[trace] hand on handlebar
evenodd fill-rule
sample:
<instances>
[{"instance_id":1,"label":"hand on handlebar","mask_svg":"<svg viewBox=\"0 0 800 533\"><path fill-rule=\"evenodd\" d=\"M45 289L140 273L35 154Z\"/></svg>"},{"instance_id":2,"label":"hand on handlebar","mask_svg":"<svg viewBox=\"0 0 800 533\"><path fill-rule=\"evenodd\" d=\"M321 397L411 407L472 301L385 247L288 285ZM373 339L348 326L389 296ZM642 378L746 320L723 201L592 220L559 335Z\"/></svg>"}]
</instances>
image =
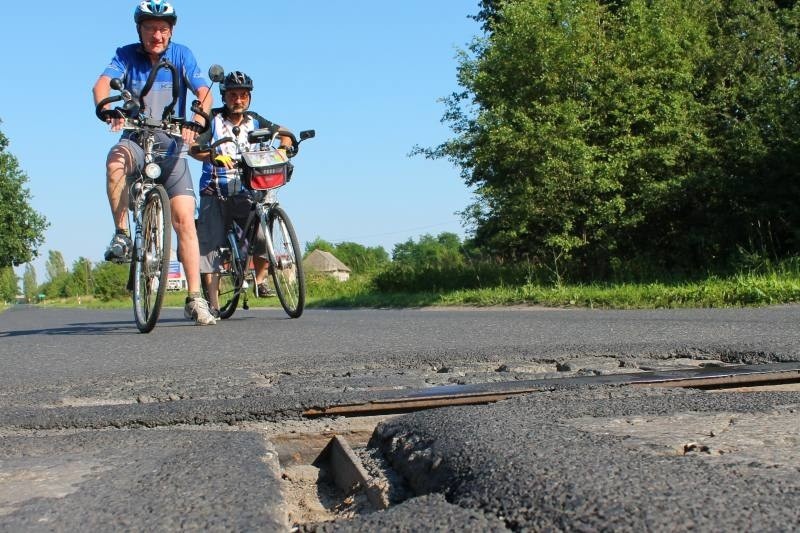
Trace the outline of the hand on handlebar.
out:
<instances>
[{"instance_id":1,"label":"hand on handlebar","mask_svg":"<svg viewBox=\"0 0 800 533\"><path fill-rule=\"evenodd\" d=\"M181 126L181 135L185 144L188 145L192 145L194 144L198 134L194 128L185 126Z\"/></svg>"},{"instance_id":2,"label":"hand on handlebar","mask_svg":"<svg viewBox=\"0 0 800 533\"><path fill-rule=\"evenodd\" d=\"M236 166L236 162L231 156L219 154L213 158L212 164L219 167L224 167L227 169L231 169Z\"/></svg>"},{"instance_id":3,"label":"hand on handlebar","mask_svg":"<svg viewBox=\"0 0 800 533\"><path fill-rule=\"evenodd\" d=\"M123 118L113 117L115 118L108 118L106 121L110 126L111 131L114 132L120 131L123 127L125 123L125 119Z\"/></svg>"}]
</instances>

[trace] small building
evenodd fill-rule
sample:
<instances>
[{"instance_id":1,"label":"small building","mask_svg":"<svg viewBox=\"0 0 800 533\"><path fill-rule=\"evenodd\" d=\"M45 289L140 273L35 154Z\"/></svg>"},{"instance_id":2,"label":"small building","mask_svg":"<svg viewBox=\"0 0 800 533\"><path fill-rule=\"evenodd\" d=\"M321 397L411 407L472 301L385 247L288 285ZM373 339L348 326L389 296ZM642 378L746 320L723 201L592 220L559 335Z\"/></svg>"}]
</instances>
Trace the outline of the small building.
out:
<instances>
[{"instance_id":1,"label":"small building","mask_svg":"<svg viewBox=\"0 0 800 533\"><path fill-rule=\"evenodd\" d=\"M352 270L329 252L318 249L315 249L307 255L303 261L304 270L320 272L330 275L340 281L347 281Z\"/></svg>"}]
</instances>

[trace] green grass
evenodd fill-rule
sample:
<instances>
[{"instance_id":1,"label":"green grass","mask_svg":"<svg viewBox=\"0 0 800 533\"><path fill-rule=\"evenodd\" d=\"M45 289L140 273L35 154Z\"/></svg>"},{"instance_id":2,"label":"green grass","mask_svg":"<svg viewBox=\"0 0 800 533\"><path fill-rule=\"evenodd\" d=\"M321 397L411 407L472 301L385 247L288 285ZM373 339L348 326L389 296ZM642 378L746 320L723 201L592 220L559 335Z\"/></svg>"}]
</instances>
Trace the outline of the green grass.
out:
<instances>
[{"instance_id":1,"label":"green grass","mask_svg":"<svg viewBox=\"0 0 800 533\"><path fill-rule=\"evenodd\" d=\"M622 309L687 308L715 308L771 305L800 302L800 274L792 270L765 274L741 274L725 278L711 277L703 281L639 284L631 283L609 284L542 285L530 283L521 285L447 291L415 292L375 292L370 276L355 276L343 284L328 277L308 276L307 308L396 308L438 306L472 306L477 307L526 305L533 306ZM106 309L130 308L130 298L105 302L91 297L47 300L44 305ZM250 295L250 308L280 307L277 298L256 298ZM165 299L165 307L183 307L185 292L169 292Z\"/></svg>"},{"instance_id":2,"label":"green grass","mask_svg":"<svg viewBox=\"0 0 800 533\"><path fill-rule=\"evenodd\" d=\"M575 307L621 309L682 308L691 307L735 307L772 305L800 301L800 277L795 273L773 274L763 275L739 275L723 279L714 277L698 282L634 284L541 285L537 284L423 293L376 293L363 283L358 291L344 291L340 294L328 294L311 300L308 307L362 307L491 306L531 305L553 307Z\"/></svg>"}]
</instances>

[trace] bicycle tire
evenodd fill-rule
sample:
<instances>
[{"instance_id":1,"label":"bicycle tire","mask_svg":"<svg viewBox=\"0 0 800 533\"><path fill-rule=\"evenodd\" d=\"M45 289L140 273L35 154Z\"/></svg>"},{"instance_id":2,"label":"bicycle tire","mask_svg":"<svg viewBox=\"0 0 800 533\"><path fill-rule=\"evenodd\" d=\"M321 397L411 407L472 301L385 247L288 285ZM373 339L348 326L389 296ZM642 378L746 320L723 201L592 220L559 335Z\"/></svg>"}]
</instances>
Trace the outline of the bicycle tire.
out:
<instances>
[{"instance_id":1,"label":"bicycle tire","mask_svg":"<svg viewBox=\"0 0 800 533\"><path fill-rule=\"evenodd\" d=\"M220 273L219 288L219 297L220 306L219 313L221 319L227 319L231 317L237 309L241 293L241 289L244 279L241 269L241 264Z\"/></svg>"},{"instance_id":2,"label":"bicycle tire","mask_svg":"<svg viewBox=\"0 0 800 533\"><path fill-rule=\"evenodd\" d=\"M217 301L220 305L219 310L219 318L223 319L227 319L231 317L237 309L245 276L242 269L241 260L238 262L231 256L228 250L222 260L223 269L219 273L219 279ZM204 277L202 280L202 288L205 298L208 302L212 302ZM238 240L234 243L229 243L229 246L234 245L238 246Z\"/></svg>"},{"instance_id":3,"label":"bicycle tire","mask_svg":"<svg viewBox=\"0 0 800 533\"><path fill-rule=\"evenodd\" d=\"M141 240L135 244L132 258L133 282L133 291L132 295L135 320L140 332L147 333L153 329L158 319L167 287L171 248L171 210L168 196L163 186L157 186L147 192L141 217Z\"/></svg>"},{"instance_id":4,"label":"bicycle tire","mask_svg":"<svg viewBox=\"0 0 800 533\"><path fill-rule=\"evenodd\" d=\"M270 210L267 217L267 228L271 237L268 241L268 253L270 264L269 269L279 301L289 317L294 318L300 317L303 313L305 301L305 281L302 263L302 255L296 233L290 220L284 210L278 206L274 206Z\"/></svg>"}]
</instances>

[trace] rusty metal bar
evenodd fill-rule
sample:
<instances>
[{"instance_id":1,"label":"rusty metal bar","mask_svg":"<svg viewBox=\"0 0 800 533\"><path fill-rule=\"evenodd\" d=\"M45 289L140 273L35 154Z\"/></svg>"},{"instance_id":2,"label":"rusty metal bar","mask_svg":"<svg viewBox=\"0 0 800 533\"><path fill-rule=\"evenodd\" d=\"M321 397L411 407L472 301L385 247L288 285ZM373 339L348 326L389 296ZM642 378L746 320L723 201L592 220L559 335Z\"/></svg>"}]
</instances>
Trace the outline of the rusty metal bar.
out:
<instances>
[{"instance_id":1,"label":"rusty metal bar","mask_svg":"<svg viewBox=\"0 0 800 533\"><path fill-rule=\"evenodd\" d=\"M540 391L542 389L524 389L518 391L502 393L486 394L475 394L440 396L429 398L405 398L378 400L357 404L336 405L325 407L314 407L304 410L303 415L308 417L329 416L359 416L381 414L396 412L408 412L418 410L448 406L485 404L507 399L513 396Z\"/></svg>"},{"instance_id":2,"label":"rusty metal bar","mask_svg":"<svg viewBox=\"0 0 800 533\"><path fill-rule=\"evenodd\" d=\"M449 406L487 404L507 399L511 397L567 386L610 385L646 387L674 387L708 389L719 389L752 385L780 384L800 382L800 363L778 363L766 365L741 365L668 371L565 378L435 387L411 391L402 396L379 398L361 403L341 404L329 406L308 408L302 414L307 417L334 416L360 416L391 413L398 413Z\"/></svg>"}]
</instances>

